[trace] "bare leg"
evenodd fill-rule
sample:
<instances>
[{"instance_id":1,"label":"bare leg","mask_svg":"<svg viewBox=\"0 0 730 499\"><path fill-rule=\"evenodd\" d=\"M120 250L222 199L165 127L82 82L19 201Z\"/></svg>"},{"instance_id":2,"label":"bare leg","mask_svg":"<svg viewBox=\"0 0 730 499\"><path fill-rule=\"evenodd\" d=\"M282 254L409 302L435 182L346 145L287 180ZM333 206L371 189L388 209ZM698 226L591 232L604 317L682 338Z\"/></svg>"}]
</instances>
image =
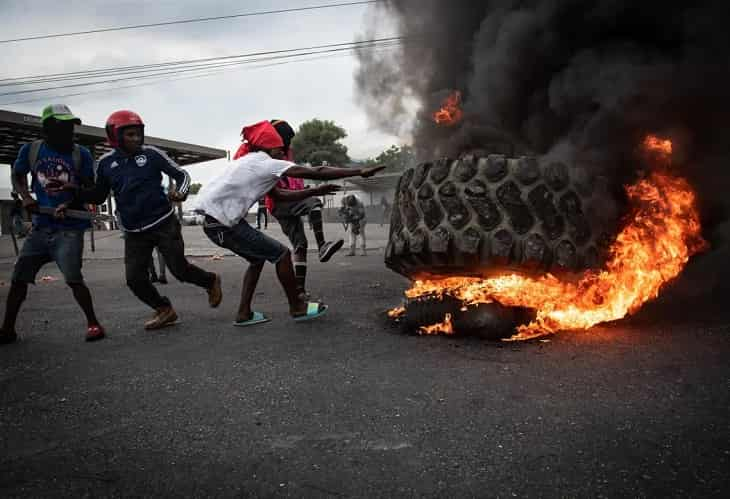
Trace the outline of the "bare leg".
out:
<instances>
[{"instance_id":1,"label":"bare leg","mask_svg":"<svg viewBox=\"0 0 730 499\"><path fill-rule=\"evenodd\" d=\"M277 276L286 294L290 308L291 315L300 315L306 313L307 305L299 296L294 270L291 258L291 253L287 252L279 261L276 265Z\"/></svg>"},{"instance_id":2,"label":"bare leg","mask_svg":"<svg viewBox=\"0 0 730 499\"><path fill-rule=\"evenodd\" d=\"M307 258L307 248L297 249L293 257L294 263L294 267L297 286L299 293L306 293Z\"/></svg>"},{"instance_id":3,"label":"bare leg","mask_svg":"<svg viewBox=\"0 0 730 499\"><path fill-rule=\"evenodd\" d=\"M325 244L325 239L323 225L323 219L322 215L321 208L317 207L310 210L309 214L309 218L310 226L315 235L316 241L319 249Z\"/></svg>"},{"instance_id":4,"label":"bare leg","mask_svg":"<svg viewBox=\"0 0 730 499\"><path fill-rule=\"evenodd\" d=\"M98 326L99 323L95 314L91 294L87 286L83 283L69 283L68 285L72 290L74 297L84 313L86 317L88 326Z\"/></svg>"},{"instance_id":5,"label":"bare leg","mask_svg":"<svg viewBox=\"0 0 730 499\"><path fill-rule=\"evenodd\" d=\"M260 262L262 263L250 264L244 275L243 279L240 304L236 320L239 321L245 321L250 319L252 315L251 305L256 287L265 262Z\"/></svg>"}]
</instances>

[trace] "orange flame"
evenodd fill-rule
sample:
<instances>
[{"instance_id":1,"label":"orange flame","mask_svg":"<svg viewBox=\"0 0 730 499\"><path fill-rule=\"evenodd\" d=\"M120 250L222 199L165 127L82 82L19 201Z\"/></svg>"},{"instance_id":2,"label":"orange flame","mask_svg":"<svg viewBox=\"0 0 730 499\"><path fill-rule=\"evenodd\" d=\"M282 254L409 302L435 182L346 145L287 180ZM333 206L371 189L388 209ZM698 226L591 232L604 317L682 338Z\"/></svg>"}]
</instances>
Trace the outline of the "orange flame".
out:
<instances>
[{"instance_id":1,"label":"orange flame","mask_svg":"<svg viewBox=\"0 0 730 499\"><path fill-rule=\"evenodd\" d=\"M608 260L603 270L585 272L577 282L561 281L550 273L538 279L512 274L487 279L467 277L455 277L436 280L417 281L406 293L408 299L430 294L439 296L449 295L461 300L465 305L495 301L507 306L529 307L537 311L536 321L519 328L512 340L525 340L561 330L587 329L599 323L616 320L636 311L647 301L658 296L661 287L679 274L691 256L708 247L701 235L701 226L694 193L687 181L668 173L655 172L626 188L631 210L627 222L610 248Z\"/></svg>"},{"instance_id":2,"label":"orange flame","mask_svg":"<svg viewBox=\"0 0 730 499\"><path fill-rule=\"evenodd\" d=\"M444 100L440 109L432 114L433 121L438 125L453 126L460 122L463 117L463 112L460 106L461 102L461 92L457 90L453 92Z\"/></svg>"},{"instance_id":3,"label":"orange flame","mask_svg":"<svg viewBox=\"0 0 730 499\"><path fill-rule=\"evenodd\" d=\"M440 323L434 324L430 326L424 326L419 329L419 333L424 335L445 334L449 335L454 334L454 331L452 321L452 315L448 313L445 316L444 321Z\"/></svg>"},{"instance_id":4,"label":"orange flame","mask_svg":"<svg viewBox=\"0 0 730 499\"><path fill-rule=\"evenodd\" d=\"M659 154L663 156L671 156L673 152L673 144L671 140L666 139L662 139L654 135L648 135L645 139L643 144L647 152L655 153Z\"/></svg>"},{"instance_id":5,"label":"orange flame","mask_svg":"<svg viewBox=\"0 0 730 499\"><path fill-rule=\"evenodd\" d=\"M388 316L391 318L395 319L399 318L404 315L406 311L405 307L401 306L400 306L388 311Z\"/></svg>"}]
</instances>

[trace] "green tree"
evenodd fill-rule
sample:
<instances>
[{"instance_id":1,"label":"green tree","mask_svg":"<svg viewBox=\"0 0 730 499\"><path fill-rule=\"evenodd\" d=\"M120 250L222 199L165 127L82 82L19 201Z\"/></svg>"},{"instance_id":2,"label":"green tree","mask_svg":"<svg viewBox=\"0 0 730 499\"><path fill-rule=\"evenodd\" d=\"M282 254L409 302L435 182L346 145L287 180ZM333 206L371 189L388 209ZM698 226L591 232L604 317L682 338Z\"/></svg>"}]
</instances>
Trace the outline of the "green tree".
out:
<instances>
[{"instance_id":1,"label":"green tree","mask_svg":"<svg viewBox=\"0 0 730 499\"><path fill-rule=\"evenodd\" d=\"M415 163L415 155L412 147L407 145L400 146L392 145L391 147L381 153L377 156L366 161L367 165L385 165L389 171L401 171Z\"/></svg>"},{"instance_id":2,"label":"green tree","mask_svg":"<svg viewBox=\"0 0 730 499\"><path fill-rule=\"evenodd\" d=\"M292 146L296 163L310 163L314 165L321 165L325 160L328 164L342 166L349 162L349 157L347 153L347 147L338 142L348 136L346 131L332 121L326 120L312 119L302 124L292 142Z\"/></svg>"},{"instance_id":3,"label":"green tree","mask_svg":"<svg viewBox=\"0 0 730 499\"><path fill-rule=\"evenodd\" d=\"M202 185L201 183L191 183L189 189L189 194L195 195L198 194L199 190L201 189Z\"/></svg>"}]
</instances>

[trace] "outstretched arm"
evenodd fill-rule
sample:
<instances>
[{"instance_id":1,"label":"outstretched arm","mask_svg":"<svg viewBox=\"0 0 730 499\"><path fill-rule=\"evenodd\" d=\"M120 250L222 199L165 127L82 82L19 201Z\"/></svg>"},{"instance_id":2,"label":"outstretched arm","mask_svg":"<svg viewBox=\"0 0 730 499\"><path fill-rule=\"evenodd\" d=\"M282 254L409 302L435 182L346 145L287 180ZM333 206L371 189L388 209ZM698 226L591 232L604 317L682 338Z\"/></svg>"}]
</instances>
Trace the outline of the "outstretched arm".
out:
<instances>
[{"instance_id":1,"label":"outstretched arm","mask_svg":"<svg viewBox=\"0 0 730 499\"><path fill-rule=\"evenodd\" d=\"M333 180L351 177L370 177L386 168L384 165L362 168L351 168L329 167L324 166L316 167L308 167L296 165L286 170L285 174L290 177L301 178L316 180Z\"/></svg>"},{"instance_id":2,"label":"outstretched arm","mask_svg":"<svg viewBox=\"0 0 730 499\"><path fill-rule=\"evenodd\" d=\"M97 204L103 204L109 196L111 189L106 177L98 177L96 183L89 187L79 187L76 198L85 203Z\"/></svg>"},{"instance_id":3,"label":"outstretched arm","mask_svg":"<svg viewBox=\"0 0 730 499\"><path fill-rule=\"evenodd\" d=\"M341 186L327 184L316 187L298 190L289 190L275 187L268 193L274 200L284 202L298 202L310 197L316 196L329 195L341 190Z\"/></svg>"},{"instance_id":4,"label":"outstretched arm","mask_svg":"<svg viewBox=\"0 0 730 499\"><path fill-rule=\"evenodd\" d=\"M49 193L65 191L74 193L75 199L84 203L97 204L103 204L106 200L110 193L111 188L106 177L99 171L95 183L88 185L81 186L73 183L64 183L60 182L56 179L50 179L46 185L46 189Z\"/></svg>"}]
</instances>

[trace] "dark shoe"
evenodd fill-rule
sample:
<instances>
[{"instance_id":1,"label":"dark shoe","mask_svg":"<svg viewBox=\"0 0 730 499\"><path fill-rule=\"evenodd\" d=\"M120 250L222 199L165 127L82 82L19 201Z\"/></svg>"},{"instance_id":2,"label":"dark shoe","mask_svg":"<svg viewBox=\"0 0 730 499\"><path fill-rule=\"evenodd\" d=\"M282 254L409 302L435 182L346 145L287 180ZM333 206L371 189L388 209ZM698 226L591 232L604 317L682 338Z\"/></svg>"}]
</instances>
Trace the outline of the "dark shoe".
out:
<instances>
[{"instance_id":1,"label":"dark shoe","mask_svg":"<svg viewBox=\"0 0 730 499\"><path fill-rule=\"evenodd\" d=\"M212 286L208 291L209 303L210 307L215 308L219 306L222 300L221 278L219 274L215 274L215 278L214 282Z\"/></svg>"},{"instance_id":2,"label":"dark shoe","mask_svg":"<svg viewBox=\"0 0 730 499\"><path fill-rule=\"evenodd\" d=\"M0 330L0 345L2 345L14 343L17 339L17 335L14 331L8 332L4 330Z\"/></svg>"},{"instance_id":3,"label":"dark shoe","mask_svg":"<svg viewBox=\"0 0 730 499\"><path fill-rule=\"evenodd\" d=\"M333 242L325 242L319 250L319 258L320 262L325 262L329 261L334 254L341 249L345 241L341 239Z\"/></svg>"},{"instance_id":4,"label":"dark shoe","mask_svg":"<svg viewBox=\"0 0 730 499\"><path fill-rule=\"evenodd\" d=\"M86 336L85 341L90 342L96 341L105 338L105 331L103 327L99 325L95 325L87 327L87 332Z\"/></svg>"},{"instance_id":5,"label":"dark shoe","mask_svg":"<svg viewBox=\"0 0 730 499\"><path fill-rule=\"evenodd\" d=\"M164 285L168 284L168 281L165 276L161 276L158 281L160 285L161 284Z\"/></svg>"},{"instance_id":6,"label":"dark shoe","mask_svg":"<svg viewBox=\"0 0 730 499\"><path fill-rule=\"evenodd\" d=\"M144 324L144 328L147 330L152 330L159 329L177 322L178 316L171 306L169 307L165 307L158 309L153 317Z\"/></svg>"}]
</instances>

